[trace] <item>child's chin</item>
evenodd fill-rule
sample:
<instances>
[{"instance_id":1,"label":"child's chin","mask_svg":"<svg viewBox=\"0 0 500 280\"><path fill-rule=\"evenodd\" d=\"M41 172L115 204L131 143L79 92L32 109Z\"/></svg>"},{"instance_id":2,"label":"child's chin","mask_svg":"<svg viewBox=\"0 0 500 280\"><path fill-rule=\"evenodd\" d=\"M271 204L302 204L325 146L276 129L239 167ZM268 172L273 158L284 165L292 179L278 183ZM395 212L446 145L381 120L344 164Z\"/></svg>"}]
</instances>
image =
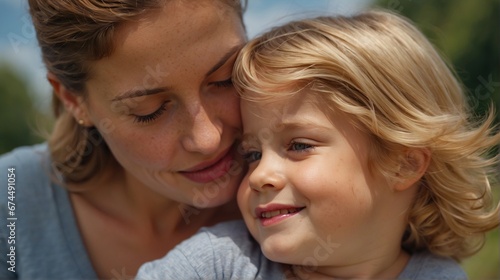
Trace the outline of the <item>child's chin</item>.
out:
<instances>
[{"instance_id":1,"label":"child's chin","mask_svg":"<svg viewBox=\"0 0 500 280\"><path fill-rule=\"evenodd\" d=\"M294 264L295 262L292 260L294 256L294 253L292 249L285 246L276 246L278 245L274 244L271 246L266 246L264 243L261 247L263 253L266 258L272 261L280 263Z\"/></svg>"}]
</instances>

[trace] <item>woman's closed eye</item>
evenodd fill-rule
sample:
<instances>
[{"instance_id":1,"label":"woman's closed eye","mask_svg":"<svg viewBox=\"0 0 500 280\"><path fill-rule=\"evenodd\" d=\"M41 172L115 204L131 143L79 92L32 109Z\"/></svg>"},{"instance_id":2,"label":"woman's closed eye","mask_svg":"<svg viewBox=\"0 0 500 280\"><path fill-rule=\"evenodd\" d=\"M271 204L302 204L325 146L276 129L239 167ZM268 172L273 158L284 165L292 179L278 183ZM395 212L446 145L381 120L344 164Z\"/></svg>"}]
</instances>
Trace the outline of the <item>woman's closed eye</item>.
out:
<instances>
[{"instance_id":1,"label":"woman's closed eye","mask_svg":"<svg viewBox=\"0 0 500 280\"><path fill-rule=\"evenodd\" d=\"M221 81L217 81L210 83L213 85L220 88L228 88L233 86L233 83L232 78L229 78L229 79Z\"/></svg>"},{"instance_id":2,"label":"woman's closed eye","mask_svg":"<svg viewBox=\"0 0 500 280\"><path fill-rule=\"evenodd\" d=\"M158 118L166 111L166 107L168 102L165 102L161 104L161 105L157 110L150 114L144 115L135 115L135 117L134 122L143 123L145 124L148 123L152 122Z\"/></svg>"}]
</instances>

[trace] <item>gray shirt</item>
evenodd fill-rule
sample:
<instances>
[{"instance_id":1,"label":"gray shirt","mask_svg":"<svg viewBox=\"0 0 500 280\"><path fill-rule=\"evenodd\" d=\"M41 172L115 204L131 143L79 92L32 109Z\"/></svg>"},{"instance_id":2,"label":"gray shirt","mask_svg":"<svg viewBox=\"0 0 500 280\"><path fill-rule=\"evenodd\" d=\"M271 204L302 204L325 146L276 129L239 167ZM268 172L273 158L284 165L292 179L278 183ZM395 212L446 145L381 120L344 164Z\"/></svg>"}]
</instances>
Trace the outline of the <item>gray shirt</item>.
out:
<instances>
[{"instance_id":1,"label":"gray shirt","mask_svg":"<svg viewBox=\"0 0 500 280\"><path fill-rule=\"evenodd\" d=\"M161 259L144 264L139 270L136 280L193 279L288 279L289 273L286 273L283 265L268 260L261 252L259 246L247 231L243 221L233 221L222 223L210 228L203 228L191 238L180 244ZM426 252L413 254L404 271L399 275L398 279L410 280L449 279L467 279L466 274L453 259L439 257Z\"/></svg>"},{"instance_id":2,"label":"gray shirt","mask_svg":"<svg viewBox=\"0 0 500 280\"><path fill-rule=\"evenodd\" d=\"M0 157L0 220L2 224L0 232L0 279L48 279L52 280L63 279L98 279L89 259L80 235L69 198L66 190L52 181L51 163L48 154L47 146L43 144L38 146L19 148ZM9 193L9 182L12 189Z\"/></svg>"}]
</instances>

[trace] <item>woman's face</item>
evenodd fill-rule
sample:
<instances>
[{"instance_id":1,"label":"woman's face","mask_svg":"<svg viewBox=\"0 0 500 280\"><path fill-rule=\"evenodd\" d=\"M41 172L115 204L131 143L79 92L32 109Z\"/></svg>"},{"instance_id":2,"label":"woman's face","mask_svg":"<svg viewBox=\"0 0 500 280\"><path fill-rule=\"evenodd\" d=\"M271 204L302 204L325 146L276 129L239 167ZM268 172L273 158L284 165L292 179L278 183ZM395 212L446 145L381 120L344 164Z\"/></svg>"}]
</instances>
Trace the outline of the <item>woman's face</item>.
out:
<instances>
[{"instance_id":1,"label":"woman's face","mask_svg":"<svg viewBox=\"0 0 500 280\"><path fill-rule=\"evenodd\" d=\"M233 196L243 174L242 166L235 149L235 140L240 132L239 101L231 82L231 72L237 52L245 41L244 30L236 12L218 1L168 1L162 9L147 14L137 21L124 24L116 30L115 48L110 56L91 64L91 76L87 84L88 98L85 103L88 120L99 130L117 160L125 169L128 182L141 183L174 200L199 207L213 207L229 201Z\"/></svg>"}]
</instances>

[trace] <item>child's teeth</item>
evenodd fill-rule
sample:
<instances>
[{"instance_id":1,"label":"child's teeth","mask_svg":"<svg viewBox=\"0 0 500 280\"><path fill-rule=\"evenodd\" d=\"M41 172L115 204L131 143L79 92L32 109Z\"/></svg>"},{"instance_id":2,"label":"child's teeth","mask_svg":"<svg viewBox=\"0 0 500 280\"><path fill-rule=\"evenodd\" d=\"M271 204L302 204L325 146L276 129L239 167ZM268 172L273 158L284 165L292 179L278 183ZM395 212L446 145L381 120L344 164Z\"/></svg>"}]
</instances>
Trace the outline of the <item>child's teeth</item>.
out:
<instances>
[{"instance_id":1,"label":"child's teeth","mask_svg":"<svg viewBox=\"0 0 500 280\"><path fill-rule=\"evenodd\" d=\"M282 209L280 210L271 211L267 212L264 212L260 215L264 218L270 218L281 214L282 215L286 214L293 213L297 212L297 209Z\"/></svg>"}]
</instances>

